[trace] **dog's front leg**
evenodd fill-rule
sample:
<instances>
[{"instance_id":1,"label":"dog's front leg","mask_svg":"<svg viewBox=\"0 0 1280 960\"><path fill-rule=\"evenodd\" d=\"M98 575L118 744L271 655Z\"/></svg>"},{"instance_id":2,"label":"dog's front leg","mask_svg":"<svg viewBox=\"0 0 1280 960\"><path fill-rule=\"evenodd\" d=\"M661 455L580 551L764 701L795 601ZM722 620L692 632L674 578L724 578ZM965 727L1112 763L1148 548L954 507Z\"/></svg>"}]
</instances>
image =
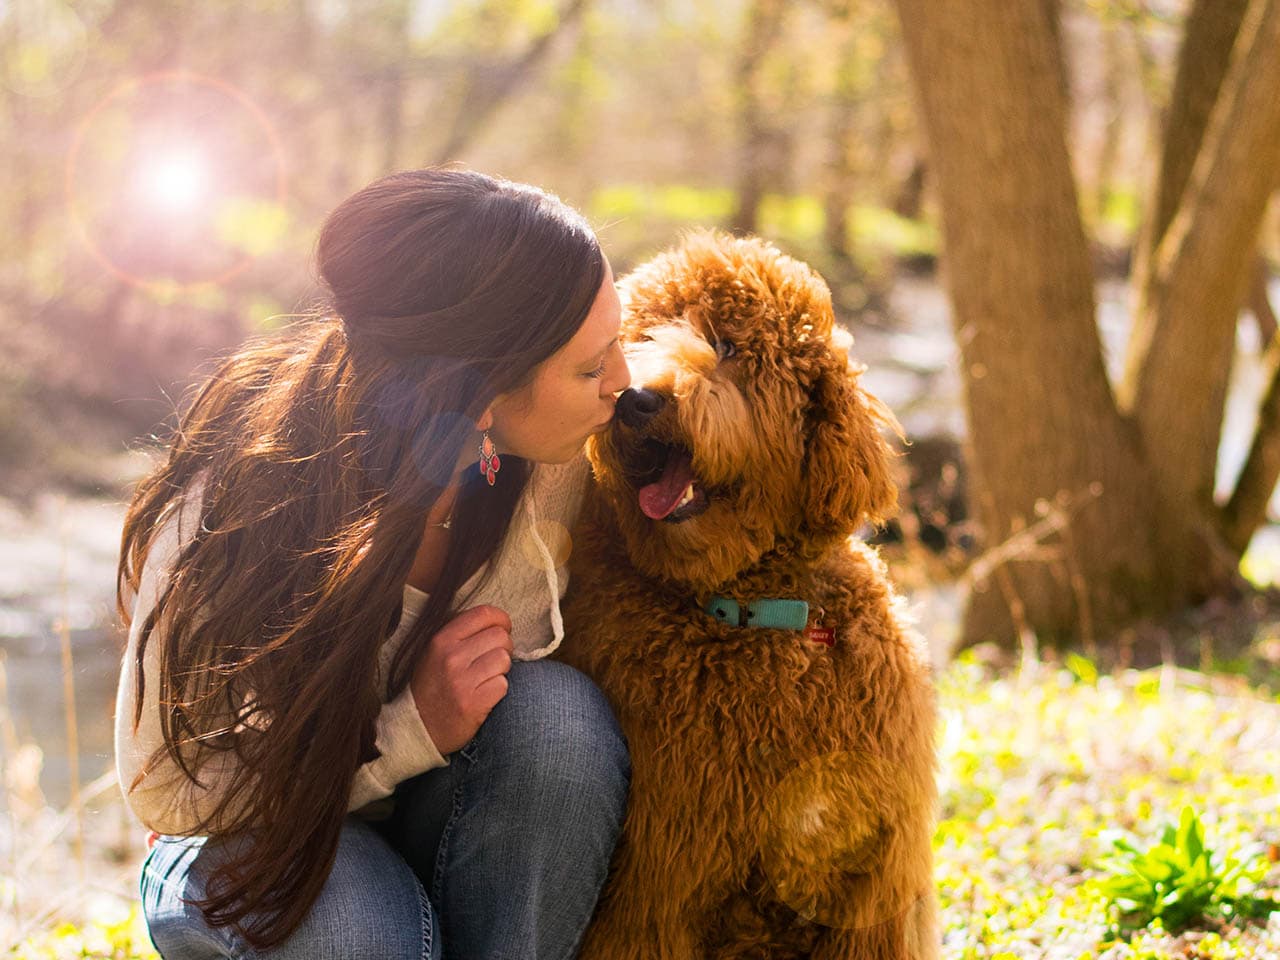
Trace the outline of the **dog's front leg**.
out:
<instances>
[{"instance_id":1,"label":"dog's front leg","mask_svg":"<svg viewBox=\"0 0 1280 960\"><path fill-rule=\"evenodd\" d=\"M654 922L656 904L642 902L641 898L622 896L603 898L589 927L578 955L579 960L702 960L688 925L670 920Z\"/></svg>"},{"instance_id":2,"label":"dog's front leg","mask_svg":"<svg viewBox=\"0 0 1280 960\"><path fill-rule=\"evenodd\" d=\"M623 838L616 849L604 890L578 955L580 960L703 960L692 937L692 929L688 922L687 899L676 880L666 871L659 872L654 861L655 845L645 826L646 818L632 805Z\"/></svg>"},{"instance_id":3,"label":"dog's front leg","mask_svg":"<svg viewBox=\"0 0 1280 960\"><path fill-rule=\"evenodd\" d=\"M820 937L810 955L810 960L936 960L939 954L938 939L934 933L936 925L933 901L928 897L921 897L910 905L902 914L887 918L872 926L861 928L829 928Z\"/></svg>"},{"instance_id":4,"label":"dog's front leg","mask_svg":"<svg viewBox=\"0 0 1280 960\"><path fill-rule=\"evenodd\" d=\"M828 929L816 945L810 960L937 960L940 950L936 897L933 885L931 866L931 836L927 812L902 805L896 812L903 818L878 836L874 850L866 854L855 852L844 868L831 872L816 899Z\"/></svg>"},{"instance_id":5,"label":"dog's front leg","mask_svg":"<svg viewBox=\"0 0 1280 960\"><path fill-rule=\"evenodd\" d=\"M919 751L920 762L889 763L866 748L826 753L796 767L772 793L764 809L759 837L762 864L777 898L804 919L828 928L811 956L828 960L934 960L938 951L932 883L932 781L927 752Z\"/></svg>"},{"instance_id":6,"label":"dog's front leg","mask_svg":"<svg viewBox=\"0 0 1280 960\"><path fill-rule=\"evenodd\" d=\"M706 960L695 919L705 914L709 874L725 874L728 858L722 843L714 842L724 831L700 829L709 823L702 792L692 786L688 771L693 768L680 740L658 742L660 727L653 715L637 715L624 709L620 718L631 746L633 771L627 814L601 898L580 955L583 960Z\"/></svg>"}]
</instances>

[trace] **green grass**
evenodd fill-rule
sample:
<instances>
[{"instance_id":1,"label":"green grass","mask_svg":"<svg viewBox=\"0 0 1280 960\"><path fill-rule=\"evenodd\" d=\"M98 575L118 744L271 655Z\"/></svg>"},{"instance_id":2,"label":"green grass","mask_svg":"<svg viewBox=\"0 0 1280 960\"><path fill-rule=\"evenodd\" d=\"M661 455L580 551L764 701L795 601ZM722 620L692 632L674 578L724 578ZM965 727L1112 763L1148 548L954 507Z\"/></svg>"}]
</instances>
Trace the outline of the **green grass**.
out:
<instances>
[{"instance_id":1,"label":"green grass","mask_svg":"<svg viewBox=\"0 0 1280 960\"><path fill-rule=\"evenodd\" d=\"M1101 675L1088 659L1074 657L1061 669L1034 662L1018 674L997 675L968 655L947 667L938 680L941 714L939 733L941 816L934 842L946 960L1045 958L1068 960L1219 960L1280 957L1280 914L1254 922L1211 909L1188 913L1189 927L1174 933L1157 917L1131 930L1117 930L1116 897L1105 885L1116 869L1117 837L1141 857L1171 840L1165 825L1179 823L1185 806L1195 810L1199 845L1223 853L1219 865L1249 849L1267 851L1252 863L1263 895L1275 895L1280 869L1274 861L1280 841L1280 704L1259 694L1239 678L1160 670ZM58 928L29 941L16 956L30 960L67 957L154 958L135 909L129 916ZM1195 847L1175 832L1173 846Z\"/></svg>"},{"instance_id":2,"label":"green grass","mask_svg":"<svg viewBox=\"0 0 1280 960\"><path fill-rule=\"evenodd\" d=\"M608 248L623 257L643 257L652 252L652 237L664 237L662 244L674 239L675 231L684 226L725 226L735 211L736 195L732 188L671 185L616 184L598 189L587 204L589 216ZM856 205L851 211L849 225L851 246L858 256L883 257L936 256L940 245L938 230L931 224L902 218L886 207ZM809 250L819 248L826 218L821 199L818 195L768 193L762 198L759 210L759 233L791 249Z\"/></svg>"},{"instance_id":3,"label":"green grass","mask_svg":"<svg viewBox=\"0 0 1280 960\"><path fill-rule=\"evenodd\" d=\"M1272 925L1208 918L1177 936L1157 921L1139 928L1126 939L1116 937L1114 902L1102 886L1117 835L1144 850L1161 840L1166 822L1177 822L1184 805L1202 812L1203 825L1226 850L1280 842L1280 810L1276 803L1280 753L1280 706L1238 683L1181 672L1148 671L1098 676L1081 659L1058 671L1040 665L1020 676L996 676L964 657L941 677L942 820L934 843L946 938L945 958L1087 958L1113 960L1218 957L1270 957L1280 955L1280 915ZM1272 890L1280 875L1271 862L1263 885Z\"/></svg>"}]
</instances>

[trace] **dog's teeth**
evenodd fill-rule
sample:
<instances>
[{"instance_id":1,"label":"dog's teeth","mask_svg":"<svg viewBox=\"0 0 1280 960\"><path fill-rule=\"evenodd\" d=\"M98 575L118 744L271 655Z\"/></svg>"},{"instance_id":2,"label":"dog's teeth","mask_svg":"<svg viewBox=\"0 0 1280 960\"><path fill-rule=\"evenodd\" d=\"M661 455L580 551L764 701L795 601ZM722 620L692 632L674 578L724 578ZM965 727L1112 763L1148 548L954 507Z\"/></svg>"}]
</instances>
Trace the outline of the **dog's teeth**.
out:
<instances>
[{"instance_id":1,"label":"dog's teeth","mask_svg":"<svg viewBox=\"0 0 1280 960\"><path fill-rule=\"evenodd\" d=\"M677 505L678 508L686 504L692 500L694 495L694 483L691 482L685 490L680 500Z\"/></svg>"}]
</instances>

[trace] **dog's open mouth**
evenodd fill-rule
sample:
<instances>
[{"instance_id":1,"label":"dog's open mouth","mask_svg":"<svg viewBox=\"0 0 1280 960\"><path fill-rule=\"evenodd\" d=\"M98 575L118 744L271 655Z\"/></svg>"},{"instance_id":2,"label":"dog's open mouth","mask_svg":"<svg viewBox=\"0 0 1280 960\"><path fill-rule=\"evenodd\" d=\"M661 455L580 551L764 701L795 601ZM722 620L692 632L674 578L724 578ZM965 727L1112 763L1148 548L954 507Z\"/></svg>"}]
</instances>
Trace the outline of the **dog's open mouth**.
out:
<instances>
[{"instance_id":1,"label":"dog's open mouth","mask_svg":"<svg viewBox=\"0 0 1280 960\"><path fill-rule=\"evenodd\" d=\"M650 440L645 443L644 458L648 467L635 475L638 503L643 513L652 519L672 523L677 523L702 513L710 507L710 496L693 472L691 452L683 447Z\"/></svg>"}]
</instances>

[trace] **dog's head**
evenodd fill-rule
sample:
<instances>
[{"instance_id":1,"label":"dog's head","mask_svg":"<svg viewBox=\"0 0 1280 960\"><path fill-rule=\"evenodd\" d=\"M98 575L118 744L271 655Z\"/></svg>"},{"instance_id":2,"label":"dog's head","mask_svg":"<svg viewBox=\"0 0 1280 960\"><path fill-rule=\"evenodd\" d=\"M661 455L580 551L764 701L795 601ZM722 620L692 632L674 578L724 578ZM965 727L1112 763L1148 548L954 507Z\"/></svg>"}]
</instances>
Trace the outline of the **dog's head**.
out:
<instances>
[{"instance_id":1,"label":"dog's head","mask_svg":"<svg viewBox=\"0 0 1280 960\"><path fill-rule=\"evenodd\" d=\"M834 324L831 297L825 282L807 266L756 237L736 238L719 231L697 231L618 281L624 311L622 341L632 375L632 387L621 395L612 428L589 439L587 449L599 488L614 511L633 563L646 573L711 589L782 543L818 549L852 534L864 520L883 522L896 508L897 491L888 470L893 450L878 428L888 426L901 437L901 428L888 408L857 384L864 367L849 360L850 334Z\"/></svg>"}]
</instances>

